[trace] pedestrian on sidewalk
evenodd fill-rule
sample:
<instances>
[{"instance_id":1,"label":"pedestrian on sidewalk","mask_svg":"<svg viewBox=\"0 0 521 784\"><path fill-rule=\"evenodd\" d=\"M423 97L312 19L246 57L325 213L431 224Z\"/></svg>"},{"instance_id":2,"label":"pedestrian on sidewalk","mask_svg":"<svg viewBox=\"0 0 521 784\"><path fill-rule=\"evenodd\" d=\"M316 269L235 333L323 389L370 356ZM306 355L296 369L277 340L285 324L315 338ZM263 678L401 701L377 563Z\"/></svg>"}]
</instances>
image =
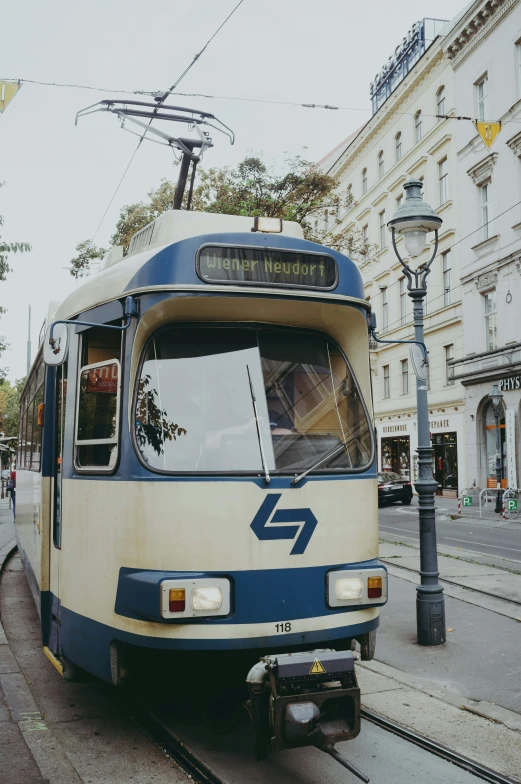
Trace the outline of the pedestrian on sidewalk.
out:
<instances>
[{"instance_id":1,"label":"pedestrian on sidewalk","mask_svg":"<svg viewBox=\"0 0 521 784\"><path fill-rule=\"evenodd\" d=\"M12 470L10 476L7 486L7 491L10 493L12 502L13 516L15 519L16 515L16 470Z\"/></svg>"}]
</instances>

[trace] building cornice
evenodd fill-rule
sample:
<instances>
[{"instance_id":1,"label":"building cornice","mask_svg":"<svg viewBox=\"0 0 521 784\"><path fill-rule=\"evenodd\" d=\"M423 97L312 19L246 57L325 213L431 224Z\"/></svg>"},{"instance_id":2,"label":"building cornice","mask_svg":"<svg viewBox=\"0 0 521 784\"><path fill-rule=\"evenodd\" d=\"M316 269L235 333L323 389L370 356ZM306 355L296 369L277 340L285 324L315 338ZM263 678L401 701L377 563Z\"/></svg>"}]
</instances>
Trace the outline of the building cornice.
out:
<instances>
[{"instance_id":1,"label":"building cornice","mask_svg":"<svg viewBox=\"0 0 521 784\"><path fill-rule=\"evenodd\" d=\"M400 175L395 181L388 186L389 191L393 191L404 184L407 178L405 175Z\"/></svg>"},{"instance_id":2,"label":"building cornice","mask_svg":"<svg viewBox=\"0 0 521 784\"><path fill-rule=\"evenodd\" d=\"M518 4L520 0L486 0L478 10L470 9L455 26L453 30L448 34L444 42L444 48L454 70L460 66L480 44L501 22L508 13Z\"/></svg>"},{"instance_id":3,"label":"building cornice","mask_svg":"<svg viewBox=\"0 0 521 784\"><path fill-rule=\"evenodd\" d=\"M440 139L427 151L429 155L433 155L440 150L443 146L448 145L452 138L452 134L446 134Z\"/></svg>"},{"instance_id":4,"label":"building cornice","mask_svg":"<svg viewBox=\"0 0 521 784\"><path fill-rule=\"evenodd\" d=\"M358 223L362 221L363 221L364 218L369 216L371 212L371 208L372 207L368 206L360 213L355 217L355 221Z\"/></svg>"},{"instance_id":5,"label":"building cornice","mask_svg":"<svg viewBox=\"0 0 521 784\"><path fill-rule=\"evenodd\" d=\"M353 142L342 154L339 159L330 169L328 173L335 177L340 179L345 169L353 165L357 159L361 156L366 148L372 144L374 140L381 137L386 127L391 124L399 113L400 108L409 101L422 85L440 65L444 65L444 53L440 45L433 44L427 52L409 73L392 97L394 100L391 106L388 100L383 108L371 118ZM420 65L424 65L422 69L418 70Z\"/></svg>"},{"instance_id":6,"label":"building cornice","mask_svg":"<svg viewBox=\"0 0 521 784\"><path fill-rule=\"evenodd\" d=\"M491 179L494 167L497 161L498 153L494 152L489 154L479 162L468 169L467 173L471 178L474 184L479 186L485 183L486 181Z\"/></svg>"},{"instance_id":7,"label":"building cornice","mask_svg":"<svg viewBox=\"0 0 521 784\"><path fill-rule=\"evenodd\" d=\"M386 201L388 195L388 191L386 190L382 192L371 202L371 207L377 208L382 202Z\"/></svg>"},{"instance_id":8,"label":"building cornice","mask_svg":"<svg viewBox=\"0 0 521 784\"><path fill-rule=\"evenodd\" d=\"M512 151L517 157L521 157L521 131L506 142L506 143Z\"/></svg>"},{"instance_id":9,"label":"building cornice","mask_svg":"<svg viewBox=\"0 0 521 784\"><path fill-rule=\"evenodd\" d=\"M427 163L428 159L428 154L423 154L420 158L415 161L407 170L407 175L414 176L420 169L424 168Z\"/></svg>"}]
</instances>

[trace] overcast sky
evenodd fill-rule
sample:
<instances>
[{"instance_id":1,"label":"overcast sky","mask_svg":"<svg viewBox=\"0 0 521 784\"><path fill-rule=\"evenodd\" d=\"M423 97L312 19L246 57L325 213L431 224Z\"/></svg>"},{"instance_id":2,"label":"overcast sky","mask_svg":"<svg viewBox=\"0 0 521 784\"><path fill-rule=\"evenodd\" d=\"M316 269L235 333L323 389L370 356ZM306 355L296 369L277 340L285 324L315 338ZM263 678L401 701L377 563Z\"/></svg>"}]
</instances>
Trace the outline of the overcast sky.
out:
<instances>
[{"instance_id":1,"label":"overcast sky","mask_svg":"<svg viewBox=\"0 0 521 784\"><path fill-rule=\"evenodd\" d=\"M249 153L263 152L267 162L279 162L288 154L300 153L316 161L370 117L369 84L415 21L424 17L451 19L461 8L464 0L365 0L245 0L179 86L181 92L353 107L353 111L333 111L220 99L172 97L169 102L212 111L236 131L237 141L232 148L224 137L214 133L215 147L205 155L205 166L235 164ZM30 242L32 253L11 257L12 272L0 287L0 304L9 310L0 320L0 332L11 345L0 360L11 380L25 376L28 304L32 306L33 357L49 300L61 300L77 285L66 269L77 243L93 236L136 145L136 138L119 128L116 116L95 113L74 126L75 112L108 96L91 90L48 87L26 83L0 118L1 164L0 214L4 214L3 240ZM23 79L89 85L116 90L164 90L173 83L236 4L237 0L85 0L73 3L62 0L22 0L3 5L0 79ZM122 205L141 199L165 177L173 177L171 151L154 144L144 142L95 240L106 247Z\"/></svg>"}]
</instances>

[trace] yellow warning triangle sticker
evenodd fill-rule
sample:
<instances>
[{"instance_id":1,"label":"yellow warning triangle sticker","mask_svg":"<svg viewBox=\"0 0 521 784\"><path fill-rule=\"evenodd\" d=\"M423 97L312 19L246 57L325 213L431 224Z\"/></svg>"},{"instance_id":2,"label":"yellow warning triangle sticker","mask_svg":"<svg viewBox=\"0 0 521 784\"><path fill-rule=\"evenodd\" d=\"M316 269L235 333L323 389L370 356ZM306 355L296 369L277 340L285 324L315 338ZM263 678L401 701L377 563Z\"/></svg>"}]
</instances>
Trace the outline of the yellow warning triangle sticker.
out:
<instances>
[{"instance_id":1,"label":"yellow warning triangle sticker","mask_svg":"<svg viewBox=\"0 0 521 784\"><path fill-rule=\"evenodd\" d=\"M309 672L309 674L321 674L326 672L326 670L318 659L315 659L313 664Z\"/></svg>"},{"instance_id":2,"label":"yellow warning triangle sticker","mask_svg":"<svg viewBox=\"0 0 521 784\"><path fill-rule=\"evenodd\" d=\"M21 86L21 82L14 83L12 82L0 81L0 113L4 111L7 106L19 90Z\"/></svg>"},{"instance_id":3,"label":"yellow warning triangle sticker","mask_svg":"<svg viewBox=\"0 0 521 784\"><path fill-rule=\"evenodd\" d=\"M489 123L476 121L474 124L485 145L489 150L500 131L502 126L501 122L497 122Z\"/></svg>"}]
</instances>

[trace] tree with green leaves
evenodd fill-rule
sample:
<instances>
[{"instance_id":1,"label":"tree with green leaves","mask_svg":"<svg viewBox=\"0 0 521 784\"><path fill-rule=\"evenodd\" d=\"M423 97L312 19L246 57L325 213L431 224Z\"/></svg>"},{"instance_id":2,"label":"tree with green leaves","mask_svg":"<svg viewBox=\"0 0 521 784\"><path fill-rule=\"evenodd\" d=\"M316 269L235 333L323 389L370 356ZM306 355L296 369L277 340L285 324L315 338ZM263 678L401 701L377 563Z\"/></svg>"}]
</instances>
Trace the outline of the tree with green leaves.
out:
<instances>
[{"instance_id":1,"label":"tree with green leaves","mask_svg":"<svg viewBox=\"0 0 521 784\"><path fill-rule=\"evenodd\" d=\"M143 454L145 446L151 446L159 457L164 451L165 441L176 441L179 436L187 434L187 430L168 420L166 410L162 410L157 403L158 391L150 386L151 376L147 374L140 379L138 390L136 413L136 434L139 448Z\"/></svg>"},{"instance_id":2,"label":"tree with green leaves","mask_svg":"<svg viewBox=\"0 0 521 784\"><path fill-rule=\"evenodd\" d=\"M366 257L375 250L364 241L361 230L345 226L345 216L356 205L350 188L341 191L336 180L299 156L286 159L282 170L274 166L268 167L259 156L247 157L236 167L201 169L198 175L198 183L193 195L192 210L232 215L276 217L300 223L306 239L327 246L356 259ZM147 201L127 205L122 209L111 244L122 246L127 253L131 236L171 207L176 186L165 178L156 190L149 192ZM79 264L76 258L71 263L71 273L78 278L88 273L89 265Z\"/></svg>"}]
</instances>

